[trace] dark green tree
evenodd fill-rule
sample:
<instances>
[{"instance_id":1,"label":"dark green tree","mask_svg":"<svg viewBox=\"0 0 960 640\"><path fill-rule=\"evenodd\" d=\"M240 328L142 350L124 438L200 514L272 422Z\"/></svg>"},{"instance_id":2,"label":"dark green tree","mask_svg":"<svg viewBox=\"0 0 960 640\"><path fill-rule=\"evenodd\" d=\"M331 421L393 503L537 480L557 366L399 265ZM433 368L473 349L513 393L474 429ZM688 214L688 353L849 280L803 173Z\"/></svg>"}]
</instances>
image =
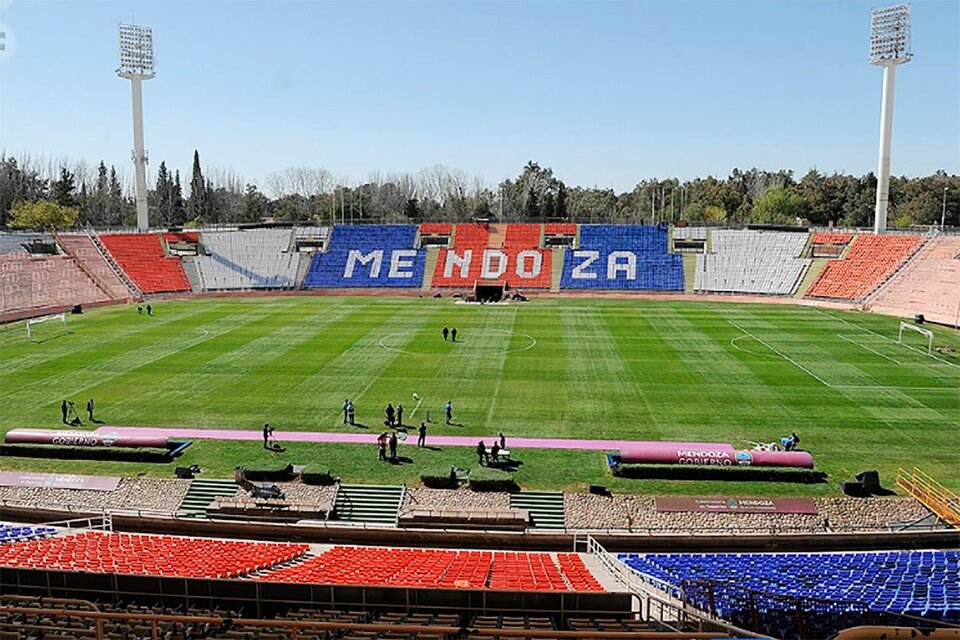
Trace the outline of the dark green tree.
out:
<instances>
[{"instance_id":1,"label":"dark green tree","mask_svg":"<svg viewBox=\"0 0 960 640\"><path fill-rule=\"evenodd\" d=\"M76 188L74 174L64 166L61 166L59 178L51 184L51 196L52 200L63 207L75 208L78 204L75 192Z\"/></svg>"},{"instance_id":2,"label":"dark green tree","mask_svg":"<svg viewBox=\"0 0 960 640\"><path fill-rule=\"evenodd\" d=\"M208 184L204 179L200 163L198 150L195 150L193 162L191 185L191 192L189 200L189 216L194 220L201 222L210 222L212 212L210 209L210 200L208 190Z\"/></svg>"}]
</instances>

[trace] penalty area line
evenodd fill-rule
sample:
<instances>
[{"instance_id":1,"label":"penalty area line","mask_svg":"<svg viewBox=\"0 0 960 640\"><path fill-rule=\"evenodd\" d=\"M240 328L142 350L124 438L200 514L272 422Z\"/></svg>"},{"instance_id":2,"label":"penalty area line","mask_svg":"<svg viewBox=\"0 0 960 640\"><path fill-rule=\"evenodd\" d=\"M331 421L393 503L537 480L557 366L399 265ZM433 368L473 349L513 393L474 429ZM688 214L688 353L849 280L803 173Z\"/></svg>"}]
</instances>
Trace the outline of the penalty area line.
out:
<instances>
[{"instance_id":1,"label":"penalty area line","mask_svg":"<svg viewBox=\"0 0 960 640\"><path fill-rule=\"evenodd\" d=\"M899 365L903 365L903 363L897 360L875 350L867 346L855 341L850 339L843 335L837 334L839 338L849 343L853 344L871 352L883 358L895 363Z\"/></svg>"}]
</instances>

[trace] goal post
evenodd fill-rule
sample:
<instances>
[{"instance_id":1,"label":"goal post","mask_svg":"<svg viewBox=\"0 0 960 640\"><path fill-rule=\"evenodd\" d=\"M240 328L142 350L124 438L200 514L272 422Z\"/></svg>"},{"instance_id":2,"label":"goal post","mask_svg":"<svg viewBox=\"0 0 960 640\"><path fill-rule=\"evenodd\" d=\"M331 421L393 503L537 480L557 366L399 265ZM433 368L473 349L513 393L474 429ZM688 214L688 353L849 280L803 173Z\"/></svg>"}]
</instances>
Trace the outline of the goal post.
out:
<instances>
[{"instance_id":1,"label":"goal post","mask_svg":"<svg viewBox=\"0 0 960 640\"><path fill-rule=\"evenodd\" d=\"M27 319L25 324L27 337L29 340L36 341L52 334L57 335L67 332L67 322L66 313L58 313L54 314Z\"/></svg>"},{"instance_id":2,"label":"goal post","mask_svg":"<svg viewBox=\"0 0 960 640\"><path fill-rule=\"evenodd\" d=\"M934 336L932 331L928 330L906 322L900 322L898 341L899 344L903 345L904 330L912 331L921 334L927 338L927 354L932 356L933 346L933 342Z\"/></svg>"}]
</instances>

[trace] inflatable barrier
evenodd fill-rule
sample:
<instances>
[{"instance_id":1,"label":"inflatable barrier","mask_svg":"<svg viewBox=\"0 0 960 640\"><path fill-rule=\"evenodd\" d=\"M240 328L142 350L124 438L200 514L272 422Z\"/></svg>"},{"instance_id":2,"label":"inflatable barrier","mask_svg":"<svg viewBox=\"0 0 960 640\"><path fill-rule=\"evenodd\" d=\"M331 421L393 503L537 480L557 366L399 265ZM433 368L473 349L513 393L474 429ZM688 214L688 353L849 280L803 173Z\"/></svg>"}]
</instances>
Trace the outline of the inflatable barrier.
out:
<instances>
[{"instance_id":1,"label":"inflatable barrier","mask_svg":"<svg viewBox=\"0 0 960 640\"><path fill-rule=\"evenodd\" d=\"M70 446L101 447L141 447L168 448L168 438L164 436L150 435L123 435L112 432L103 433L72 430L57 430L22 428L17 428L8 432L5 437L4 442L8 444L36 444Z\"/></svg>"},{"instance_id":2,"label":"inflatable barrier","mask_svg":"<svg viewBox=\"0 0 960 640\"><path fill-rule=\"evenodd\" d=\"M619 463L634 464L693 465L784 467L813 469L814 465L812 455L806 451L767 451L735 449L732 445L723 443L653 442L637 442L620 450Z\"/></svg>"}]
</instances>

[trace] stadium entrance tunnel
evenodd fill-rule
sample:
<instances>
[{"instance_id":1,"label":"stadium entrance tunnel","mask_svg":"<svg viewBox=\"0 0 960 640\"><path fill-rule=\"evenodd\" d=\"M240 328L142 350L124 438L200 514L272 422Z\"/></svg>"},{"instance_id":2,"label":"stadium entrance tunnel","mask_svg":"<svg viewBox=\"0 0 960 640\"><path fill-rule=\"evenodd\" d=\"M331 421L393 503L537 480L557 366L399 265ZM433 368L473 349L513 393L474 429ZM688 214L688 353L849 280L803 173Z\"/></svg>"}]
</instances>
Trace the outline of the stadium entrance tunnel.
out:
<instances>
[{"instance_id":1,"label":"stadium entrance tunnel","mask_svg":"<svg viewBox=\"0 0 960 640\"><path fill-rule=\"evenodd\" d=\"M504 296L504 283L482 283L478 282L475 286L475 297L477 301L482 303L491 302L500 302Z\"/></svg>"}]
</instances>

